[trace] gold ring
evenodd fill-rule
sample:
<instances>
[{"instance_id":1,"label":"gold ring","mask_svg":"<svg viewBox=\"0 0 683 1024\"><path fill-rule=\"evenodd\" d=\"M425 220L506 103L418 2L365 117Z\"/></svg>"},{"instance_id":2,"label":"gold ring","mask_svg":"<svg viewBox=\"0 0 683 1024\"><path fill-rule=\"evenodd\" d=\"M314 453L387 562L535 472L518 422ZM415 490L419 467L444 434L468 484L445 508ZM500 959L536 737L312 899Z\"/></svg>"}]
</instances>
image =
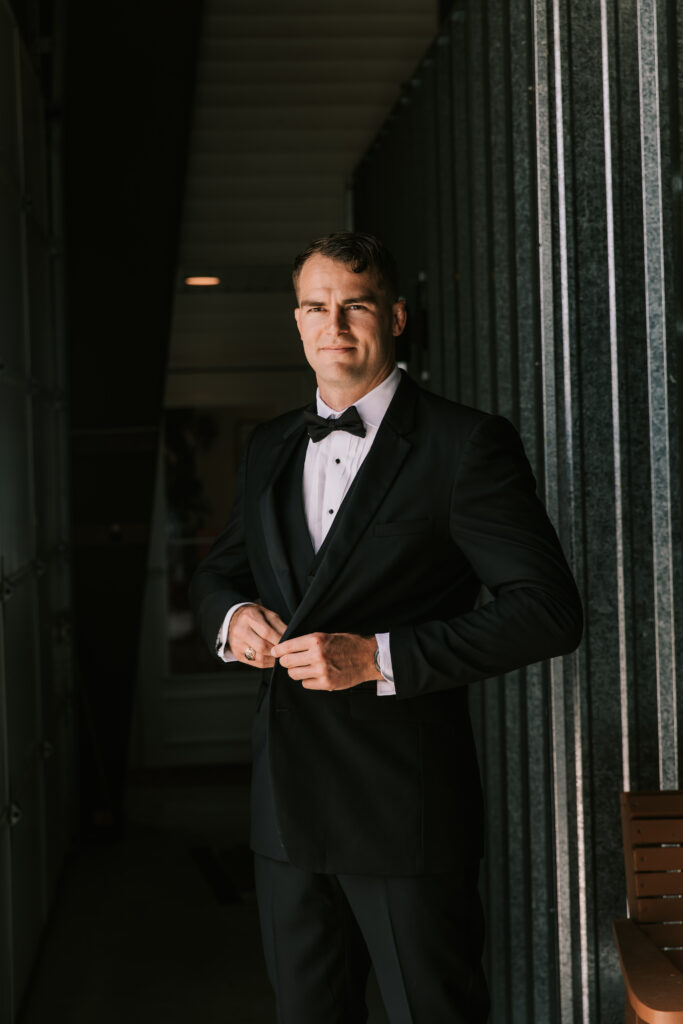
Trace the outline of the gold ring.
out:
<instances>
[{"instance_id":1,"label":"gold ring","mask_svg":"<svg viewBox=\"0 0 683 1024\"><path fill-rule=\"evenodd\" d=\"M247 647L244 652L244 656L248 661L252 661L256 659L256 654L255 650L251 647Z\"/></svg>"}]
</instances>

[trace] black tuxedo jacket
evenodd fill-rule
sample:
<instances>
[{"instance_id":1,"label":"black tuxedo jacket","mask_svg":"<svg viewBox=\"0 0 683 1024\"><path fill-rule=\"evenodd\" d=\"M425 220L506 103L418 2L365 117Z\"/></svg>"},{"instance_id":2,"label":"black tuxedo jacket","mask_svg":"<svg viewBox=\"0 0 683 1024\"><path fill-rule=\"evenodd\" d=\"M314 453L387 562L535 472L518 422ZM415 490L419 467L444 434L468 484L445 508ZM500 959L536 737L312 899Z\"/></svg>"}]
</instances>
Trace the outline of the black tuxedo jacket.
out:
<instances>
[{"instance_id":1,"label":"black tuxedo jacket","mask_svg":"<svg viewBox=\"0 0 683 1024\"><path fill-rule=\"evenodd\" d=\"M300 476L305 438L301 409L256 428L247 447L230 521L193 577L191 596L200 627L211 651L227 610L236 602L258 599L289 623L285 638L315 632L389 633L397 696L377 697L375 681L334 693L306 690L278 666L263 677L255 725L282 843L290 862L312 871L404 875L450 870L481 855L483 826L482 794L467 702L467 685L574 649L580 638L582 617L579 596L553 528L535 492L535 482L517 433L508 421L428 394L404 376L366 457L314 562L301 564L304 549L291 544L292 522L303 517ZM476 605L482 583L492 599Z\"/></svg>"}]
</instances>

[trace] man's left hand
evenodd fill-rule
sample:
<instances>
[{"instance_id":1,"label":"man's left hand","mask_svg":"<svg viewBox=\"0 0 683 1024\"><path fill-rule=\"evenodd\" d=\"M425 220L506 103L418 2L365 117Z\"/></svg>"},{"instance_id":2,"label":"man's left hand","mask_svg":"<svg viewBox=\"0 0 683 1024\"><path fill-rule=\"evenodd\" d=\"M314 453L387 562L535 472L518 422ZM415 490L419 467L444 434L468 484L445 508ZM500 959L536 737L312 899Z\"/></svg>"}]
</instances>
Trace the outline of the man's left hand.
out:
<instances>
[{"instance_id":1,"label":"man's left hand","mask_svg":"<svg viewBox=\"0 0 683 1024\"><path fill-rule=\"evenodd\" d=\"M363 637L359 635L346 633L322 633L318 632L290 639L273 647L271 653L287 671L291 678L301 682L304 688L329 691L346 689L368 680L378 680L382 678L375 668L374 655L377 645L375 637Z\"/></svg>"}]
</instances>

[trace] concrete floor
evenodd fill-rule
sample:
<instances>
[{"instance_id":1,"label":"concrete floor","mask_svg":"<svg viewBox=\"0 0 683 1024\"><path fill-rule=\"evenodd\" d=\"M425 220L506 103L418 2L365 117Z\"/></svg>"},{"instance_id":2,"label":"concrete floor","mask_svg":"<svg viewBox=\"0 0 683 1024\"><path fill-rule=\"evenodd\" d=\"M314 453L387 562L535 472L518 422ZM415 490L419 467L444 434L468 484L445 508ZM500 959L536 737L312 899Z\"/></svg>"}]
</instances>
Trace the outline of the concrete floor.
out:
<instances>
[{"instance_id":1,"label":"concrete floor","mask_svg":"<svg viewBox=\"0 0 683 1024\"><path fill-rule=\"evenodd\" d=\"M250 857L244 842L247 834L247 785L242 782L218 786L139 785L129 790L127 834L121 841L83 846L67 865L30 989L20 1019L22 1024L224 1024L275 1024L275 1012L260 945L256 905L250 886ZM368 993L371 1024L387 1024L373 978Z\"/></svg>"}]
</instances>

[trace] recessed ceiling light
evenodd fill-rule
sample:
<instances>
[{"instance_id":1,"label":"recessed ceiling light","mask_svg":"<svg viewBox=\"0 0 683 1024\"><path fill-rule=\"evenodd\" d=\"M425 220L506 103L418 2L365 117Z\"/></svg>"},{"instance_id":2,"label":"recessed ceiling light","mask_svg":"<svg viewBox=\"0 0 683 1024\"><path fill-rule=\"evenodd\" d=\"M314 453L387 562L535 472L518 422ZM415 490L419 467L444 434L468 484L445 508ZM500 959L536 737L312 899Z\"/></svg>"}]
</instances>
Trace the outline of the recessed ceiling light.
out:
<instances>
[{"instance_id":1,"label":"recessed ceiling light","mask_svg":"<svg viewBox=\"0 0 683 1024\"><path fill-rule=\"evenodd\" d=\"M189 276L185 278L185 285L196 287L210 287L220 285L220 278L216 276Z\"/></svg>"}]
</instances>

